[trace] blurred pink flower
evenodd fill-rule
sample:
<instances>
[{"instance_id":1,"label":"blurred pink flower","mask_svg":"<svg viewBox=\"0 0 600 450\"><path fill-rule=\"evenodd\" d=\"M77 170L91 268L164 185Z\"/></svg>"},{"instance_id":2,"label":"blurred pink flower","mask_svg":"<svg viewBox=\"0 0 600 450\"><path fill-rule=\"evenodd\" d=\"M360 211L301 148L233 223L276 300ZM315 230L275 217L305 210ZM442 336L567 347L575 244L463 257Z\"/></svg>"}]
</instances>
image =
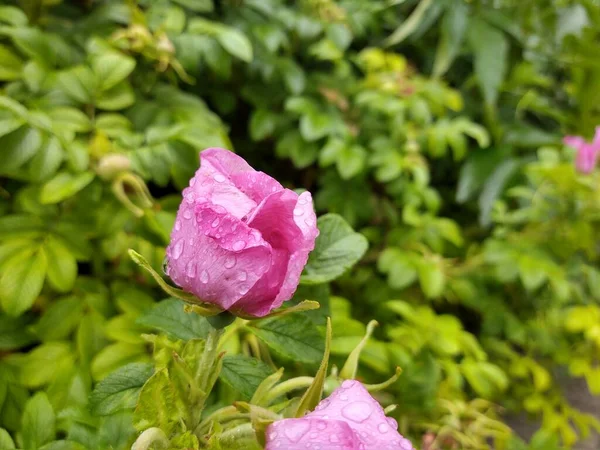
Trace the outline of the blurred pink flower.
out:
<instances>
[{"instance_id":1,"label":"blurred pink flower","mask_svg":"<svg viewBox=\"0 0 600 450\"><path fill-rule=\"evenodd\" d=\"M579 136L566 136L563 141L567 145L577 149L576 164L576 168L583 173L589 173L594 170L600 149L600 127L597 127L595 131L595 136L592 142L588 142L583 138Z\"/></svg>"},{"instance_id":2,"label":"blurred pink flower","mask_svg":"<svg viewBox=\"0 0 600 450\"><path fill-rule=\"evenodd\" d=\"M314 411L301 418L280 420L270 425L266 432L266 450L305 450L309 449L346 450L413 450L412 442L398 434L396 421L392 418L386 417L384 410L359 381L347 380L341 386L319 404Z\"/></svg>"},{"instance_id":3,"label":"blurred pink flower","mask_svg":"<svg viewBox=\"0 0 600 450\"><path fill-rule=\"evenodd\" d=\"M212 148L201 151L201 166L184 191L167 251L167 273L176 284L207 302L215 304L226 310L237 311L260 318L292 297L298 285L301 272L306 264L309 252L313 249L318 232L311 194L307 191L299 195L285 188L273 178L252 168L244 159L225 149Z\"/></svg>"}]
</instances>

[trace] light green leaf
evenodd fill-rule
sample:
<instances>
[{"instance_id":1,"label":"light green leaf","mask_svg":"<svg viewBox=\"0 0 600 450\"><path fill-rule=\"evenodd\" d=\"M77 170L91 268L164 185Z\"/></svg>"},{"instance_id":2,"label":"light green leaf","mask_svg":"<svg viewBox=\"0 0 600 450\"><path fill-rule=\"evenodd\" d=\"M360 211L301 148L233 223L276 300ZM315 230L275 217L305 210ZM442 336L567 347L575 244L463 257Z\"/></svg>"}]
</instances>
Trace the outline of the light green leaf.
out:
<instances>
[{"instance_id":1,"label":"light green leaf","mask_svg":"<svg viewBox=\"0 0 600 450\"><path fill-rule=\"evenodd\" d=\"M55 414L45 392L38 392L29 400L25 406L22 419L22 430L23 446L24 450L38 450L44 444L54 439L55 435Z\"/></svg>"},{"instance_id":2,"label":"light green leaf","mask_svg":"<svg viewBox=\"0 0 600 450\"><path fill-rule=\"evenodd\" d=\"M42 204L52 204L60 202L75 195L94 180L95 176L93 172L85 172L77 174L73 174L66 172L61 172L43 185L40 194L40 200Z\"/></svg>"},{"instance_id":3,"label":"light green leaf","mask_svg":"<svg viewBox=\"0 0 600 450\"><path fill-rule=\"evenodd\" d=\"M322 138L328 135L332 129L333 123L331 116L324 112L311 111L300 118L300 132L302 136L306 141L311 142Z\"/></svg>"},{"instance_id":4,"label":"light green leaf","mask_svg":"<svg viewBox=\"0 0 600 450\"><path fill-rule=\"evenodd\" d=\"M65 130L76 132L85 132L90 130L91 126L90 119L81 111L75 108L69 107L59 107L57 108L53 108L51 112L51 117L53 125L58 132Z\"/></svg>"},{"instance_id":5,"label":"light green leaf","mask_svg":"<svg viewBox=\"0 0 600 450\"><path fill-rule=\"evenodd\" d=\"M42 61L47 65L52 66L56 63L56 53L47 35L38 28L19 27L10 30L9 34L17 48L32 58Z\"/></svg>"},{"instance_id":6,"label":"light green leaf","mask_svg":"<svg viewBox=\"0 0 600 450\"><path fill-rule=\"evenodd\" d=\"M63 72L58 75L58 81L63 91L70 97L80 103L87 104L91 103L97 88L98 80L90 68L86 66L76 66L78 67Z\"/></svg>"},{"instance_id":7,"label":"light green leaf","mask_svg":"<svg viewBox=\"0 0 600 450\"><path fill-rule=\"evenodd\" d=\"M305 269L305 274L301 277L301 282L307 284L317 284L331 281L339 277L360 260L368 248L368 240L362 235L354 231L342 217L336 214L328 214L318 218L318 226L320 233L316 241L315 248L311 253Z\"/></svg>"},{"instance_id":8,"label":"light green leaf","mask_svg":"<svg viewBox=\"0 0 600 450\"><path fill-rule=\"evenodd\" d=\"M0 6L0 23L7 23L14 26L24 26L28 24L28 19L25 13L20 9L16 7L12 6Z\"/></svg>"},{"instance_id":9,"label":"light green leaf","mask_svg":"<svg viewBox=\"0 0 600 450\"><path fill-rule=\"evenodd\" d=\"M386 46L392 46L400 43L414 32L423 21L426 13L433 3L433 0L421 0L410 16L384 41Z\"/></svg>"},{"instance_id":10,"label":"light green leaf","mask_svg":"<svg viewBox=\"0 0 600 450\"><path fill-rule=\"evenodd\" d=\"M346 180L351 178L360 173L364 169L367 152L361 145L352 145L350 146L344 146L338 154L337 163L337 168L342 179Z\"/></svg>"},{"instance_id":11,"label":"light green leaf","mask_svg":"<svg viewBox=\"0 0 600 450\"><path fill-rule=\"evenodd\" d=\"M74 284L78 272L77 263L75 257L63 243L61 240L51 235L47 240L44 247L48 261L48 269L47 273L48 279L53 288L60 292L67 292L71 290Z\"/></svg>"},{"instance_id":12,"label":"light green leaf","mask_svg":"<svg viewBox=\"0 0 600 450\"><path fill-rule=\"evenodd\" d=\"M388 274L388 284L395 289L402 289L413 283L417 278L417 271L413 260L408 253L396 248L390 247L381 252L379 257L377 266L380 271Z\"/></svg>"},{"instance_id":13,"label":"light green leaf","mask_svg":"<svg viewBox=\"0 0 600 450\"><path fill-rule=\"evenodd\" d=\"M5 429L1 428L0 429L0 449L5 450L12 450L16 448L14 442L9 434Z\"/></svg>"},{"instance_id":14,"label":"light green leaf","mask_svg":"<svg viewBox=\"0 0 600 450\"><path fill-rule=\"evenodd\" d=\"M23 62L19 57L12 52L9 48L5 46L0 44L0 60L2 63L0 66L0 81L10 81L15 80L20 78L22 74Z\"/></svg>"},{"instance_id":15,"label":"light green leaf","mask_svg":"<svg viewBox=\"0 0 600 450\"><path fill-rule=\"evenodd\" d=\"M0 158L0 173L6 174L19 168L33 157L40 148L42 141L42 134L36 129L26 126L18 129L10 133L0 137L0 149L2 149L2 158ZM13 122L13 126L16 124Z\"/></svg>"},{"instance_id":16,"label":"light green leaf","mask_svg":"<svg viewBox=\"0 0 600 450\"><path fill-rule=\"evenodd\" d=\"M59 441L54 441L47 444L40 448L39 450L86 450L86 447L79 443L74 441L61 440Z\"/></svg>"},{"instance_id":17,"label":"light green leaf","mask_svg":"<svg viewBox=\"0 0 600 450\"><path fill-rule=\"evenodd\" d=\"M435 259L422 259L417 266L420 284L422 290L428 298L436 298L442 295L445 287L446 278L443 267L443 261L440 259L435 258Z\"/></svg>"},{"instance_id":18,"label":"light green leaf","mask_svg":"<svg viewBox=\"0 0 600 450\"><path fill-rule=\"evenodd\" d=\"M154 369L151 364L141 363L132 363L121 367L107 376L97 384L90 396L89 403L92 413L96 415L109 415L121 410L135 408L140 391L148 379L152 376Z\"/></svg>"},{"instance_id":19,"label":"light green leaf","mask_svg":"<svg viewBox=\"0 0 600 450\"><path fill-rule=\"evenodd\" d=\"M39 248L34 250L29 249L15 255L5 263L2 275L0 277L0 303L5 312L12 316L16 316L20 315L31 307L41 291L47 268L47 260L45 252Z\"/></svg>"},{"instance_id":20,"label":"light green leaf","mask_svg":"<svg viewBox=\"0 0 600 450\"><path fill-rule=\"evenodd\" d=\"M218 31L215 37L228 53L248 63L252 61L253 57L253 52L252 45L248 38L242 33L234 28L222 26L224 27Z\"/></svg>"},{"instance_id":21,"label":"light green leaf","mask_svg":"<svg viewBox=\"0 0 600 450\"><path fill-rule=\"evenodd\" d=\"M0 138L16 130L24 124L25 124L25 120L21 118L13 117L6 118L0 119Z\"/></svg>"},{"instance_id":22,"label":"light green leaf","mask_svg":"<svg viewBox=\"0 0 600 450\"><path fill-rule=\"evenodd\" d=\"M135 96L132 87L126 80L109 89L101 92L96 99L96 104L98 108L105 110L112 111L124 109L132 105L135 101Z\"/></svg>"},{"instance_id":23,"label":"light green leaf","mask_svg":"<svg viewBox=\"0 0 600 450\"><path fill-rule=\"evenodd\" d=\"M173 2L178 4L192 11L204 13L209 12L213 12L214 8L213 0L173 0Z\"/></svg>"},{"instance_id":24,"label":"light green leaf","mask_svg":"<svg viewBox=\"0 0 600 450\"><path fill-rule=\"evenodd\" d=\"M20 379L20 384L28 388L37 389L55 380L57 376L66 372L73 364L73 359L72 348L67 343L61 342L50 342L35 347L20 364L21 368Z\"/></svg>"},{"instance_id":25,"label":"light green leaf","mask_svg":"<svg viewBox=\"0 0 600 450\"><path fill-rule=\"evenodd\" d=\"M18 318L0 315L0 351L8 351L27 346L35 340L35 336L30 331L28 327L30 320L29 318L23 316Z\"/></svg>"},{"instance_id":26,"label":"light green leaf","mask_svg":"<svg viewBox=\"0 0 600 450\"><path fill-rule=\"evenodd\" d=\"M177 396L173 385L169 378L168 371L164 369L153 374L144 385L139 396L139 400L134 413L134 425L138 430L142 430L153 427L161 428L168 436L178 424L180 420L180 414L178 407Z\"/></svg>"},{"instance_id":27,"label":"light green leaf","mask_svg":"<svg viewBox=\"0 0 600 450\"><path fill-rule=\"evenodd\" d=\"M114 371L127 364L139 362L148 362L148 357L145 345L137 344L132 344L119 342L105 347L97 353L92 361L91 368L91 373L95 379L102 379L109 375Z\"/></svg>"},{"instance_id":28,"label":"light green leaf","mask_svg":"<svg viewBox=\"0 0 600 450\"><path fill-rule=\"evenodd\" d=\"M115 51L110 51L93 57L91 61L92 68L99 82L99 89L106 90L110 89L128 77L134 69L136 65L136 61L131 57L127 56Z\"/></svg>"},{"instance_id":29,"label":"light green leaf","mask_svg":"<svg viewBox=\"0 0 600 450\"><path fill-rule=\"evenodd\" d=\"M304 72L300 66L291 59L283 59L280 64L280 69L282 72L284 82L287 88L292 94L297 95L303 92L306 84L306 78Z\"/></svg>"},{"instance_id":30,"label":"light green leaf","mask_svg":"<svg viewBox=\"0 0 600 450\"><path fill-rule=\"evenodd\" d=\"M528 255L522 255L519 259L518 264L520 277L523 284L528 291L533 291L540 287L547 279L547 275L543 263L539 260Z\"/></svg>"},{"instance_id":31,"label":"light green leaf","mask_svg":"<svg viewBox=\"0 0 600 450\"><path fill-rule=\"evenodd\" d=\"M40 150L32 159L29 165L28 170L29 176L32 181L37 182L46 180L56 172L60 166L64 158L64 150L56 137L52 136L45 141Z\"/></svg>"},{"instance_id":32,"label":"light green leaf","mask_svg":"<svg viewBox=\"0 0 600 450\"><path fill-rule=\"evenodd\" d=\"M474 52L475 64L475 73L486 104L495 106L500 88L505 76L507 68L509 44L506 38L502 33L492 26L481 20L472 20L468 30L468 37L469 43Z\"/></svg>"},{"instance_id":33,"label":"light green leaf","mask_svg":"<svg viewBox=\"0 0 600 450\"><path fill-rule=\"evenodd\" d=\"M263 362L255 358L243 355L226 355L223 359L223 365L219 377L224 382L240 394L242 400L247 401L251 399L258 387L264 379L273 373L273 370Z\"/></svg>"},{"instance_id":34,"label":"light green leaf","mask_svg":"<svg viewBox=\"0 0 600 450\"><path fill-rule=\"evenodd\" d=\"M514 178L520 169L522 163L514 158L510 158L505 160L497 166L494 171L485 183L478 200L480 211L479 222L484 226L488 226L491 222L491 214L495 201L500 198L509 182Z\"/></svg>"},{"instance_id":35,"label":"light green leaf","mask_svg":"<svg viewBox=\"0 0 600 450\"><path fill-rule=\"evenodd\" d=\"M317 362L321 359L323 352L323 342L321 334L308 318L302 315L292 315L267 319L258 320L249 323L249 330L256 335L279 354L296 361L308 363L313 363Z\"/></svg>"},{"instance_id":36,"label":"light green leaf","mask_svg":"<svg viewBox=\"0 0 600 450\"><path fill-rule=\"evenodd\" d=\"M210 330L210 326L206 319L198 314L185 312L184 308L185 303L179 299L171 298L162 301L156 305L149 311L141 315L136 321L137 324L158 330L167 333L171 338L186 340L205 338Z\"/></svg>"},{"instance_id":37,"label":"light green leaf","mask_svg":"<svg viewBox=\"0 0 600 450\"><path fill-rule=\"evenodd\" d=\"M274 113L266 109L257 109L252 114L249 126L251 139L255 141L259 141L269 136L274 132L277 122L278 116Z\"/></svg>"}]
</instances>

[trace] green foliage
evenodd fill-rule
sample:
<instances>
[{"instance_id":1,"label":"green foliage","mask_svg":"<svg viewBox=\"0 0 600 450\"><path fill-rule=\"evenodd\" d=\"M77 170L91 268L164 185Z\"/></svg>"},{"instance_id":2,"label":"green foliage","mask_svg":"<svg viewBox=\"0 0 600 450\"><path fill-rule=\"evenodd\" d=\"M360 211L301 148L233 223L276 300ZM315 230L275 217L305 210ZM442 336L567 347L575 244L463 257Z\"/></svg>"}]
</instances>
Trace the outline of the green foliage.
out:
<instances>
[{"instance_id":1,"label":"green foliage","mask_svg":"<svg viewBox=\"0 0 600 450\"><path fill-rule=\"evenodd\" d=\"M401 366L403 375L381 394L416 445L432 437L439 448L486 449L490 440L508 450L570 448L599 422L567 404L555 375L559 366L586 380L591 393L599 393L600 273L598 266L598 173L585 176L573 170L573 152L559 143L563 134L591 135L600 122L599 9L594 1L510 1L264 0L190 0L65 2L10 2L0 7L0 402L0 448L81 449L130 449L136 432L160 426L173 448L259 448L255 434L236 414L249 415L257 431L273 418L264 411L291 418L301 397L279 387L297 375L314 376L323 357L326 315L332 318L331 366L341 367L351 353L353 370L366 383L379 383ZM128 259L127 249L136 249L139 262L165 284L160 270L183 186L198 167L198 151L215 145L232 149L289 187L308 189L314 194L321 233L293 301L317 300L323 308L228 325L218 348L208 320L193 312L217 313L198 304L186 312L180 299L163 299L152 278ZM542 418L543 428L528 445L508 434L490 402ZM251 411L227 410L235 400L250 400ZM205 376L199 368L198 354L213 364ZM371 318L382 325L363 341ZM194 300L173 287L167 295ZM335 386L336 377L324 381L325 393ZM282 365L287 371L274 381L272 373ZM231 422L208 419L231 413Z\"/></svg>"}]
</instances>

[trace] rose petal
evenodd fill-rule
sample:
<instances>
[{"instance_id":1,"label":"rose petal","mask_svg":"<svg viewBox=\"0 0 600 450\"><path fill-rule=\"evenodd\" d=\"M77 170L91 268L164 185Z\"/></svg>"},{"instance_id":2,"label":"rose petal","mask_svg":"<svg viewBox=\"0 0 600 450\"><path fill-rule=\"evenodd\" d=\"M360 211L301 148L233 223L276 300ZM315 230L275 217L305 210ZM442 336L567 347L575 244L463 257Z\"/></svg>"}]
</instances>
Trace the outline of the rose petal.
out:
<instances>
[{"instance_id":1,"label":"rose petal","mask_svg":"<svg viewBox=\"0 0 600 450\"><path fill-rule=\"evenodd\" d=\"M383 409L379 404L368 392L360 382L353 380L345 380L341 387L336 390L327 398L320 403L313 412L304 417L309 418L325 418L345 421L355 433L366 450L413 450L412 444L398 433L397 429L392 427Z\"/></svg>"},{"instance_id":2,"label":"rose petal","mask_svg":"<svg viewBox=\"0 0 600 450\"><path fill-rule=\"evenodd\" d=\"M584 173L588 173L592 172L596 164L597 157L598 153L598 149L594 147L594 145L585 143L578 148L576 159L576 167L580 172Z\"/></svg>"},{"instance_id":3,"label":"rose petal","mask_svg":"<svg viewBox=\"0 0 600 450\"><path fill-rule=\"evenodd\" d=\"M578 149L583 145L585 144L585 140L582 137L578 136L567 136L563 138L563 142L567 145L572 147L576 149Z\"/></svg>"},{"instance_id":4,"label":"rose petal","mask_svg":"<svg viewBox=\"0 0 600 450\"><path fill-rule=\"evenodd\" d=\"M227 310L245 294L258 281L271 265L271 246L261 238L260 233L252 229L221 207L205 203L190 203L183 201L178 212L176 223L171 236L171 243L167 249L168 263L168 272L173 281L185 290L194 294L203 300L218 305Z\"/></svg>"},{"instance_id":5,"label":"rose petal","mask_svg":"<svg viewBox=\"0 0 600 450\"><path fill-rule=\"evenodd\" d=\"M313 449L332 450L359 450L359 441L349 426L344 421L313 419L302 418L300 419L287 419L275 422L266 429L266 445L265 450L309 450Z\"/></svg>"}]
</instances>

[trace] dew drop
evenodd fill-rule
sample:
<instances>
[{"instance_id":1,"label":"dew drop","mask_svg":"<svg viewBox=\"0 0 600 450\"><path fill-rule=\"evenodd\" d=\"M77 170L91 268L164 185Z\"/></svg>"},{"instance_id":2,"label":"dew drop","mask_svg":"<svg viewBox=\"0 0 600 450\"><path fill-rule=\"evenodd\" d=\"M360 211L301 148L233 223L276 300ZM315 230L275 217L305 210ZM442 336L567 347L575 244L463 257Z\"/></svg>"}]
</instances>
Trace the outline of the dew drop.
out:
<instances>
[{"instance_id":1,"label":"dew drop","mask_svg":"<svg viewBox=\"0 0 600 450\"><path fill-rule=\"evenodd\" d=\"M178 231L181 229L181 222L178 220L176 220L175 225L175 230ZM184 212L184 216L185 218L185 214Z\"/></svg>"},{"instance_id":2,"label":"dew drop","mask_svg":"<svg viewBox=\"0 0 600 450\"><path fill-rule=\"evenodd\" d=\"M311 439L316 439L318 438L318 434L316 433L311 433L310 436Z\"/></svg>"},{"instance_id":3,"label":"dew drop","mask_svg":"<svg viewBox=\"0 0 600 450\"><path fill-rule=\"evenodd\" d=\"M394 418L390 417L386 418L386 419L388 423L392 429L397 430L398 428L398 424L397 422Z\"/></svg>"},{"instance_id":4,"label":"dew drop","mask_svg":"<svg viewBox=\"0 0 600 450\"><path fill-rule=\"evenodd\" d=\"M186 275L190 278L195 278L196 274L196 266L195 262L191 261L186 265Z\"/></svg>"},{"instance_id":5,"label":"dew drop","mask_svg":"<svg viewBox=\"0 0 600 450\"><path fill-rule=\"evenodd\" d=\"M378 425L378 431L382 434L384 434L388 432L389 430L389 425L386 423L382 423Z\"/></svg>"},{"instance_id":6,"label":"dew drop","mask_svg":"<svg viewBox=\"0 0 600 450\"><path fill-rule=\"evenodd\" d=\"M224 267L228 269L230 269L234 267L236 263L236 258L234 255L231 255L227 256L224 263Z\"/></svg>"},{"instance_id":7,"label":"dew drop","mask_svg":"<svg viewBox=\"0 0 600 450\"><path fill-rule=\"evenodd\" d=\"M341 412L344 417L355 422L360 423L365 421L372 413L372 406L365 402L354 402L344 407Z\"/></svg>"},{"instance_id":8,"label":"dew drop","mask_svg":"<svg viewBox=\"0 0 600 450\"><path fill-rule=\"evenodd\" d=\"M203 270L200 275L200 281L205 284L208 283L209 279L209 275L207 271L205 270Z\"/></svg>"},{"instance_id":9,"label":"dew drop","mask_svg":"<svg viewBox=\"0 0 600 450\"><path fill-rule=\"evenodd\" d=\"M332 443L337 443L339 442L339 438L336 434L332 434L331 436L330 434L329 441Z\"/></svg>"},{"instance_id":10,"label":"dew drop","mask_svg":"<svg viewBox=\"0 0 600 450\"><path fill-rule=\"evenodd\" d=\"M214 180L217 182L221 183L225 181L226 177L223 175L219 173L218 173L214 175Z\"/></svg>"},{"instance_id":11,"label":"dew drop","mask_svg":"<svg viewBox=\"0 0 600 450\"><path fill-rule=\"evenodd\" d=\"M340 400L345 401L349 400L348 399L348 396L345 394L341 394L340 396Z\"/></svg>"},{"instance_id":12,"label":"dew drop","mask_svg":"<svg viewBox=\"0 0 600 450\"><path fill-rule=\"evenodd\" d=\"M301 208L297 207L293 210L293 214L296 216L300 216L304 214L304 210Z\"/></svg>"},{"instance_id":13,"label":"dew drop","mask_svg":"<svg viewBox=\"0 0 600 450\"><path fill-rule=\"evenodd\" d=\"M296 420L289 423L287 427L284 429L284 433L289 440L295 443L299 441L308 431L310 427L310 422L303 420Z\"/></svg>"},{"instance_id":14,"label":"dew drop","mask_svg":"<svg viewBox=\"0 0 600 450\"><path fill-rule=\"evenodd\" d=\"M240 240L241 241L236 241L232 246L233 250L235 251L239 251L245 248L246 247L246 243L245 242Z\"/></svg>"},{"instance_id":15,"label":"dew drop","mask_svg":"<svg viewBox=\"0 0 600 450\"><path fill-rule=\"evenodd\" d=\"M249 285L243 284L242 284L239 289L239 291L240 295L244 295L249 291L250 287Z\"/></svg>"},{"instance_id":16,"label":"dew drop","mask_svg":"<svg viewBox=\"0 0 600 450\"><path fill-rule=\"evenodd\" d=\"M326 423L323 421L319 421L317 424L317 429L320 430L325 430L327 427Z\"/></svg>"},{"instance_id":17,"label":"dew drop","mask_svg":"<svg viewBox=\"0 0 600 450\"><path fill-rule=\"evenodd\" d=\"M218 225L220 221L220 219L219 218L215 218L211 225L212 228L216 228Z\"/></svg>"},{"instance_id":18,"label":"dew drop","mask_svg":"<svg viewBox=\"0 0 600 450\"><path fill-rule=\"evenodd\" d=\"M190 187L192 187L196 184L196 180L197 181L195 177L193 177L190 181Z\"/></svg>"},{"instance_id":19,"label":"dew drop","mask_svg":"<svg viewBox=\"0 0 600 450\"><path fill-rule=\"evenodd\" d=\"M353 380L346 380L342 383L341 387L345 389L348 389L354 386L356 382Z\"/></svg>"},{"instance_id":20,"label":"dew drop","mask_svg":"<svg viewBox=\"0 0 600 450\"><path fill-rule=\"evenodd\" d=\"M185 241L184 243L184 239L180 239L180 240L176 242L173 248L171 257L176 260L182 255L184 247Z\"/></svg>"},{"instance_id":21,"label":"dew drop","mask_svg":"<svg viewBox=\"0 0 600 450\"><path fill-rule=\"evenodd\" d=\"M247 272L242 270L238 275L238 279L241 281L245 281L247 278Z\"/></svg>"},{"instance_id":22,"label":"dew drop","mask_svg":"<svg viewBox=\"0 0 600 450\"><path fill-rule=\"evenodd\" d=\"M315 220L310 214L304 221L306 225L310 226L314 226L315 222Z\"/></svg>"},{"instance_id":23,"label":"dew drop","mask_svg":"<svg viewBox=\"0 0 600 450\"><path fill-rule=\"evenodd\" d=\"M278 436L278 433L276 432L272 432L269 434L269 438L273 440L274 439Z\"/></svg>"}]
</instances>

